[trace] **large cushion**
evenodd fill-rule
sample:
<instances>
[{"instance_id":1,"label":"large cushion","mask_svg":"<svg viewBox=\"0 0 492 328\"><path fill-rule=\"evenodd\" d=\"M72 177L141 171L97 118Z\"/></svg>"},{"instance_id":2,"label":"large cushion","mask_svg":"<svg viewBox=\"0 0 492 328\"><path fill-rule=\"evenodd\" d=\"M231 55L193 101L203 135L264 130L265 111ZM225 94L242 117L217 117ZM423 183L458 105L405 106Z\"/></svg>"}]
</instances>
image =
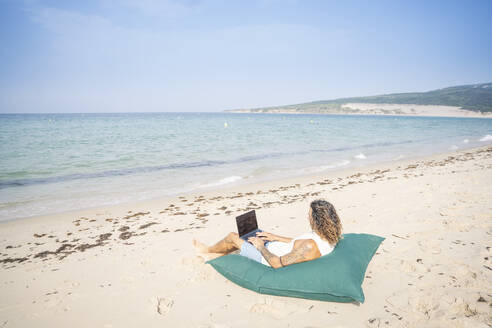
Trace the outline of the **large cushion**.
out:
<instances>
[{"instance_id":1,"label":"large cushion","mask_svg":"<svg viewBox=\"0 0 492 328\"><path fill-rule=\"evenodd\" d=\"M344 238L340 240L334 250L329 254L311 261L300 263L277 269L272 268L245 257L233 254L220 257L207 262L226 278L243 287L260 293L273 295L295 297L325 301L344 302L364 302L365 297L361 287L367 267L377 249L384 238L368 234L343 234Z\"/></svg>"}]
</instances>

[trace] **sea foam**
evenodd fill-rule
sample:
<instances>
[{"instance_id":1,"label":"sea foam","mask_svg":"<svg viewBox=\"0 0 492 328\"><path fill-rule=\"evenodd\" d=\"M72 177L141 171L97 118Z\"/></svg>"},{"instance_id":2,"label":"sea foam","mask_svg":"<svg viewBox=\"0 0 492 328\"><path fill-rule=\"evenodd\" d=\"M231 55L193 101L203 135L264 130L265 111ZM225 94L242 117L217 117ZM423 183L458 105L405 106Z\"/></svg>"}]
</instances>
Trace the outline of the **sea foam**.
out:
<instances>
[{"instance_id":1,"label":"sea foam","mask_svg":"<svg viewBox=\"0 0 492 328\"><path fill-rule=\"evenodd\" d=\"M364 159L368 158L362 153L358 153L360 154L354 156L354 158L359 159Z\"/></svg>"},{"instance_id":2,"label":"sea foam","mask_svg":"<svg viewBox=\"0 0 492 328\"><path fill-rule=\"evenodd\" d=\"M486 134L488 135L486 135L480 139L478 140L482 142L487 141L492 141L492 135Z\"/></svg>"},{"instance_id":3,"label":"sea foam","mask_svg":"<svg viewBox=\"0 0 492 328\"><path fill-rule=\"evenodd\" d=\"M350 164L350 161L348 160L342 160L342 161L332 164L313 167L307 168L303 170L304 172L313 173L321 172L327 170L336 168L344 166Z\"/></svg>"},{"instance_id":4,"label":"sea foam","mask_svg":"<svg viewBox=\"0 0 492 328\"><path fill-rule=\"evenodd\" d=\"M224 178L217 181L206 184L199 185L199 188L204 188L217 186L232 183L240 180L243 178L240 176L231 176Z\"/></svg>"}]
</instances>

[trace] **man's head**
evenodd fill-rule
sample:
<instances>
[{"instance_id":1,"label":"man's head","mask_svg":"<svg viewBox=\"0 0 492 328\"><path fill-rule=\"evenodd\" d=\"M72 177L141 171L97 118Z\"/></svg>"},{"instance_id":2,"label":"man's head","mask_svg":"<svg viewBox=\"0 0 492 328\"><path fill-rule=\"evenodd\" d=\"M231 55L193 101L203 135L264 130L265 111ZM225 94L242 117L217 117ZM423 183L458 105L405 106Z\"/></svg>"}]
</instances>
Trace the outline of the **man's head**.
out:
<instances>
[{"instance_id":1,"label":"man's head","mask_svg":"<svg viewBox=\"0 0 492 328\"><path fill-rule=\"evenodd\" d=\"M310 205L309 216L311 227L318 235L329 242L331 245L336 245L341 238L342 225L334 207L332 204L324 200L314 200Z\"/></svg>"}]
</instances>

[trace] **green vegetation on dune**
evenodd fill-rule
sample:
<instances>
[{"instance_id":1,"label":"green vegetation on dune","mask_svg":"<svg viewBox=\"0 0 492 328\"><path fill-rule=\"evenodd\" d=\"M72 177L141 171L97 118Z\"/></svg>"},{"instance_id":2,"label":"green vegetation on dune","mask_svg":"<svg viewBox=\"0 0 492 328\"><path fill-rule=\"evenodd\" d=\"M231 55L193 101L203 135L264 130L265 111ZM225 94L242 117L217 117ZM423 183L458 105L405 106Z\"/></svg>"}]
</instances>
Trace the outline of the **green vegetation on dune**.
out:
<instances>
[{"instance_id":1,"label":"green vegetation on dune","mask_svg":"<svg viewBox=\"0 0 492 328\"><path fill-rule=\"evenodd\" d=\"M400 93L374 96L343 98L331 100L317 101L306 103L292 105L249 109L244 111L253 112L271 112L282 111L303 113L301 112L317 113L341 111L341 105L349 103L366 103L389 104L405 104L428 105L440 105L462 107L460 108L480 112L492 112L492 83L479 84L450 87L426 92Z\"/></svg>"}]
</instances>

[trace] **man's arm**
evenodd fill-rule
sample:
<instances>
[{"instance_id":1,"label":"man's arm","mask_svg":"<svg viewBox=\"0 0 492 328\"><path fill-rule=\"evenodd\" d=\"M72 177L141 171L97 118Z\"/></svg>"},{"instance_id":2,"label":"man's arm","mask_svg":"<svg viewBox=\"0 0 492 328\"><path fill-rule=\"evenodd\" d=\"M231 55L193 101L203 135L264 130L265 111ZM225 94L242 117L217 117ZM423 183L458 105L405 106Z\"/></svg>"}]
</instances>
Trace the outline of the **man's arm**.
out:
<instances>
[{"instance_id":1,"label":"man's arm","mask_svg":"<svg viewBox=\"0 0 492 328\"><path fill-rule=\"evenodd\" d=\"M303 262L311 260L320 257L321 255L316 244L312 239L298 240L295 241L294 246L291 252L287 254L280 257L272 253L264 246L263 242L255 240L254 241L255 237L249 239L257 248L268 263L274 268L278 268L289 265Z\"/></svg>"},{"instance_id":2,"label":"man's arm","mask_svg":"<svg viewBox=\"0 0 492 328\"><path fill-rule=\"evenodd\" d=\"M292 264L299 263L315 259L321 256L320 252L315 241L311 239L305 239L301 240L296 240L293 248L291 252L281 257L281 263L285 266Z\"/></svg>"},{"instance_id":3,"label":"man's arm","mask_svg":"<svg viewBox=\"0 0 492 328\"><path fill-rule=\"evenodd\" d=\"M280 261L280 257L277 256L272 253L263 245L258 245L257 248L265 259L270 265L272 267L276 269L277 268L279 268L283 266Z\"/></svg>"}]
</instances>

